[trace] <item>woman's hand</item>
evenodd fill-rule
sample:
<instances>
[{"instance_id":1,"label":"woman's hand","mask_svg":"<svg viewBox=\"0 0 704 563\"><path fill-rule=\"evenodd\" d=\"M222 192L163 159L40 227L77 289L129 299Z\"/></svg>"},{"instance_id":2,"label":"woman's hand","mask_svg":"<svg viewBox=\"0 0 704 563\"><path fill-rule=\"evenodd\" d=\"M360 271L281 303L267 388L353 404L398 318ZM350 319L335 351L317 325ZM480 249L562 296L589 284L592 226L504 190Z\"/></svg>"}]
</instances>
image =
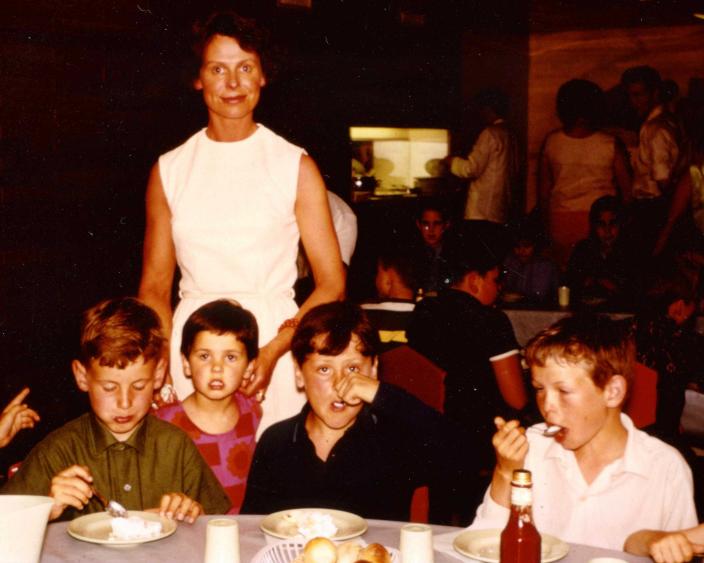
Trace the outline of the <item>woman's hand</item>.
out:
<instances>
[{"instance_id":1,"label":"woman's hand","mask_svg":"<svg viewBox=\"0 0 704 563\"><path fill-rule=\"evenodd\" d=\"M267 389L270 383L275 365L282 353L278 352L278 348L273 341L260 349L258 356L252 364L252 367L247 370L241 385L240 390L247 396L255 395L256 399L260 402L264 400Z\"/></svg>"},{"instance_id":2,"label":"woman's hand","mask_svg":"<svg viewBox=\"0 0 704 563\"><path fill-rule=\"evenodd\" d=\"M20 430L28 428L33 428L40 419L38 413L22 402L30 392L29 388L24 388L18 395L13 398L0 415L0 447L6 446Z\"/></svg>"}]
</instances>

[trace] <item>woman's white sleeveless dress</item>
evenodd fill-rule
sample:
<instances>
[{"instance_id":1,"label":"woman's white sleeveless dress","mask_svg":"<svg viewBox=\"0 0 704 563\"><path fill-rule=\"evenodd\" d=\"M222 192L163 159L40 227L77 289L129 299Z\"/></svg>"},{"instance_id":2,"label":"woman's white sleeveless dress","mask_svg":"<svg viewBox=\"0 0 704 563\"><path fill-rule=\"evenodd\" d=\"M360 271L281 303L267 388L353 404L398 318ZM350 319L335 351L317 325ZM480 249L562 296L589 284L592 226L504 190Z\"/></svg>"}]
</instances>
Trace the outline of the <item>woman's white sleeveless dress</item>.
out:
<instances>
[{"instance_id":1,"label":"woman's white sleeveless dress","mask_svg":"<svg viewBox=\"0 0 704 563\"><path fill-rule=\"evenodd\" d=\"M248 139L236 142L217 142L208 138L204 129L195 134L182 145L159 157L160 174L172 217L172 234L181 277L179 288L180 301L174 313L171 341L171 372L178 397L183 399L194 390L192 384L183 374L179 350L183 324L193 311L207 302L224 297L235 299L255 315L259 328L259 345L264 345L274 337L282 321L295 315L297 309L292 288L297 276L296 266L299 232L294 211L300 157L305 152L261 125ZM298 413L305 400L305 395L296 388L291 356L289 352L277 362L263 406L263 417L257 436L269 425Z\"/></svg>"}]
</instances>

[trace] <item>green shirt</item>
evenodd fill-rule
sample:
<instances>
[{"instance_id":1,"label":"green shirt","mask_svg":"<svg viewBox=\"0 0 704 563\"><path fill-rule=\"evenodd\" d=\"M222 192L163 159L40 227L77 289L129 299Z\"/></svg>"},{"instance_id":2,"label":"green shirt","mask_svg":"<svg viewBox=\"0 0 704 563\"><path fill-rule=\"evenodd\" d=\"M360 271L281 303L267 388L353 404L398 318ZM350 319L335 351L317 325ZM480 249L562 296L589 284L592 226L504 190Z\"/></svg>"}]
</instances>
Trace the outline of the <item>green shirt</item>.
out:
<instances>
[{"instance_id":1,"label":"green shirt","mask_svg":"<svg viewBox=\"0 0 704 563\"><path fill-rule=\"evenodd\" d=\"M128 509L139 510L159 507L162 496L167 493L183 493L201 504L207 514L224 514L231 508L229 498L189 437L175 426L148 415L126 442L120 442L105 428L98 421L92 413L87 413L51 433L32 450L15 475L5 484L0 493L49 495L52 477L70 466L77 464L89 467L97 490L110 499L116 500ZM60 520L70 520L80 515L103 511L102 507L96 498L92 498L82 511L68 506L61 516Z\"/></svg>"}]
</instances>

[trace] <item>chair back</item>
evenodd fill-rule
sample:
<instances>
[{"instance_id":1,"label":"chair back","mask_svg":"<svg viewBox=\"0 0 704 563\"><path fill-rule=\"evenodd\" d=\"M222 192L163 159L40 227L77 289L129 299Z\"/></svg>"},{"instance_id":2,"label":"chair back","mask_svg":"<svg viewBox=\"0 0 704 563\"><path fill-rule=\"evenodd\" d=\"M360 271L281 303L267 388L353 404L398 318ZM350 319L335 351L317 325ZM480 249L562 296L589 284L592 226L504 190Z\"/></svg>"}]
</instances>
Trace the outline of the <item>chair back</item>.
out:
<instances>
[{"instance_id":1,"label":"chair back","mask_svg":"<svg viewBox=\"0 0 704 563\"><path fill-rule=\"evenodd\" d=\"M634 367L633 374L633 381L629 398L626 403L623 410L633 421L634 425L638 428L646 427L655 423L656 417L658 372L642 364L637 362Z\"/></svg>"},{"instance_id":2,"label":"chair back","mask_svg":"<svg viewBox=\"0 0 704 563\"><path fill-rule=\"evenodd\" d=\"M383 381L402 388L429 406L443 413L444 403L444 382L445 372L424 356L407 345L402 345L381 354L379 358L379 378ZM411 502L410 513L410 522L429 523L429 489L426 485L415 489Z\"/></svg>"},{"instance_id":3,"label":"chair back","mask_svg":"<svg viewBox=\"0 0 704 563\"><path fill-rule=\"evenodd\" d=\"M445 392L444 383L445 372L426 357L407 345L401 345L379 355L379 379L402 388L429 406L443 413Z\"/></svg>"}]
</instances>

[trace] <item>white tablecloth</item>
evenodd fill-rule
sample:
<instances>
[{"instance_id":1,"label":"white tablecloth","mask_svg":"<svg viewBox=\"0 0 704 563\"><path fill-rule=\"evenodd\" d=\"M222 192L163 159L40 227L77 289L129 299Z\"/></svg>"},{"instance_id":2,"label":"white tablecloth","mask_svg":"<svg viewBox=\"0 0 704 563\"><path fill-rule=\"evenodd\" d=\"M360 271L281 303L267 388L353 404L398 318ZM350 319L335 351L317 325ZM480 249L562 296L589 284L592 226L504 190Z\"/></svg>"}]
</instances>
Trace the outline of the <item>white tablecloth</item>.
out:
<instances>
[{"instance_id":1,"label":"white tablecloth","mask_svg":"<svg viewBox=\"0 0 704 563\"><path fill-rule=\"evenodd\" d=\"M170 562L199 563L203 561L207 520L213 517L202 517L193 525L181 524L173 535L162 540L127 548L112 548L76 540L69 536L66 530L68 523L56 523L48 525L42 556L40 563L78 562L114 563L135 562L152 563L158 561ZM260 531L261 516L237 516L240 532L241 563L248 563L259 550L271 540ZM443 526L433 526L436 547L435 563L453 563L472 560L461 556L452 550L452 539L462 529ZM368 542L375 542L398 548L401 522L368 520L369 530L361 537ZM570 552L562 561L566 563L586 563L591 557L604 556L619 557L631 562L646 562L651 560L602 549L576 545L571 547Z\"/></svg>"}]
</instances>

